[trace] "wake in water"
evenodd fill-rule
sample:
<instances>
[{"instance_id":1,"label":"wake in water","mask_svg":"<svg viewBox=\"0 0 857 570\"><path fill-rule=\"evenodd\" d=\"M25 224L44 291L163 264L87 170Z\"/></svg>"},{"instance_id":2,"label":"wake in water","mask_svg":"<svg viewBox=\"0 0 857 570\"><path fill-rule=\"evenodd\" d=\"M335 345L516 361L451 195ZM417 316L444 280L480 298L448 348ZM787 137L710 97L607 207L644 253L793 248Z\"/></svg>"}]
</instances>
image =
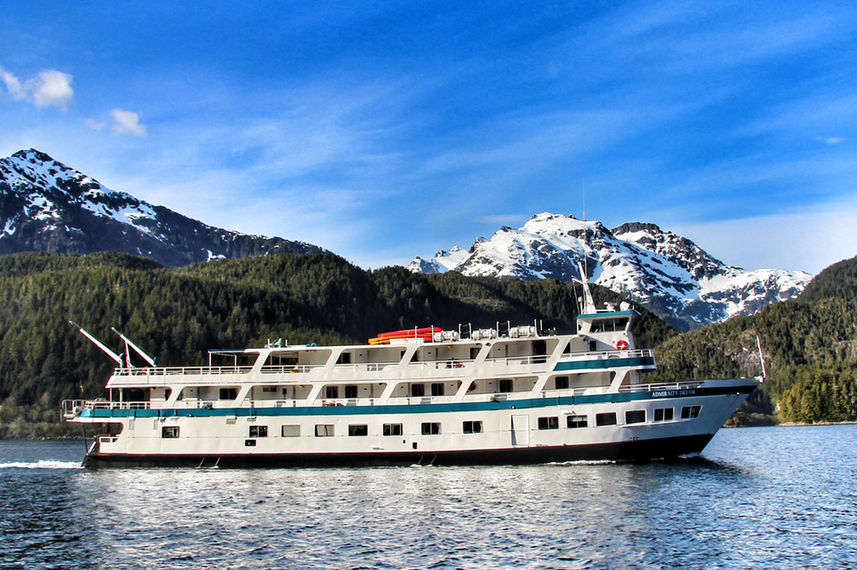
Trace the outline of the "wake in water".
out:
<instances>
[{"instance_id":1,"label":"wake in water","mask_svg":"<svg viewBox=\"0 0 857 570\"><path fill-rule=\"evenodd\" d=\"M35 462L16 462L0 463L0 469L84 469L80 462L61 461L49 460L40 460Z\"/></svg>"}]
</instances>

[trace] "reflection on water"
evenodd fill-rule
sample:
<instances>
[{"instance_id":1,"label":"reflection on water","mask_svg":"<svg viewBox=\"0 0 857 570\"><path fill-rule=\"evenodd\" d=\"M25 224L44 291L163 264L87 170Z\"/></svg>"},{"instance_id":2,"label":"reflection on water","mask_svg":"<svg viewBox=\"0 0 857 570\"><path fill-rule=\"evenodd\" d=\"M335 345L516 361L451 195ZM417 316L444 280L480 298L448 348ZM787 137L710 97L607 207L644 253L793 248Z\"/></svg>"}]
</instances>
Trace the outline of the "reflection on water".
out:
<instances>
[{"instance_id":1,"label":"reflection on water","mask_svg":"<svg viewBox=\"0 0 857 570\"><path fill-rule=\"evenodd\" d=\"M857 498L854 491L857 426L801 428L758 428L721 431L700 458L643 464L574 464L515 467L441 467L257 470L179 469L125 469L90 471L78 468L82 444L0 442L0 532L11 547L0 555L0 565L22 563L58 566L163 567L192 566L269 567L296 566L333 567L546 567L685 566L748 567L845 566L857 564Z\"/></svg>"}]
</instances>

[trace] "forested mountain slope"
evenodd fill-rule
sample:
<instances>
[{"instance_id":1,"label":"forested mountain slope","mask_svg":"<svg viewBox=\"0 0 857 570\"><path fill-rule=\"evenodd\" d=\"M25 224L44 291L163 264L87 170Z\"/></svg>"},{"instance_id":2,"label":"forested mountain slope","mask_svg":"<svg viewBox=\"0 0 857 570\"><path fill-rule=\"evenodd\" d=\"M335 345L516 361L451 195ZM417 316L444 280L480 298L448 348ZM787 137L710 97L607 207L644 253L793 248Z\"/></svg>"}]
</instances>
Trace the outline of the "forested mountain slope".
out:
<instances>
[{"instance_id":1,"label":"forested mountain slope","mask_svg":"<svg viewBox=\"0 0 857 570\"><path fill-rule=\"evenodd\" d=\"M117 350L121 343L109 328L115 326L165 365L202 364L209 348L230 348L263 345L267 339L285 338L293 343L320 343L363 342L380 331L430 323L452 329L468 321L479 327L492 327L498 320L525 323L543 319L544 326L574 331L574 302L567 285L551 280L524 282L509 279L469 278L459 274L418 276L398 266L367 272L332 254L284 254L203 263L181 268L167 268L140 257L109 253L84 255L25 253L0 256L0 437L33 437L65 434L69 428L58 423L58 405L62 399L100 396L113 363L68 324L72 319ZM639 324L642 343L652 344L675 333L646 310ZM619 300L615 294L597 287L598 301Z\"/></svg>"},{"instance_id":2,"label":"forested mountain slope","mask_svg":"<svg viewBox=\"0 0 857 570\"><path fill-rule=\"evenodd\" d=\"M749 400L756 405L755 413L777 413L782 421L810 422L857 420L857 279L857 257L834 264L813 279L799 299L771 305L754 316L737 318L669 339L658 347L659 379L698 378L728 375L756 375L762 370L755 349L756 336L760 337L765 353L768 377L762 391Z\"/></svg>"}]
</instances>

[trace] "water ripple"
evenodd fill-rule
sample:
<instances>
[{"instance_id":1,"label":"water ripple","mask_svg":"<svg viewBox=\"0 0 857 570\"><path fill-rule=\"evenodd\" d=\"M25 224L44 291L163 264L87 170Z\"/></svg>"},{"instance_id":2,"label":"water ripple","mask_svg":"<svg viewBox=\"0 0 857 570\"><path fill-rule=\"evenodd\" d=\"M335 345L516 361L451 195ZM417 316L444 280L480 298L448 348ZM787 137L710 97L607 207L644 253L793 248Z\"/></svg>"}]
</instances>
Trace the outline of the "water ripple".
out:
<instances>
[{"instance_id":1,"label":"water ripple","mask_svg":"<svg viewBox=\"0 0 857 570\"><path fill-rule=\"evenodd\" d=\"M857 450L857 427L722 430L700 458L639 464L597 462L514 467L445 467L269 470L139 469L90 471L79 469L80 444L0 442L0 534L5 538L0 566L151 568L219 567L242 568L300 567L323 568L460 568L483 567L547 568L678 567L742 568L746 567L857 566L857 491L853 490Z\"/></svg>"}]
</instances>

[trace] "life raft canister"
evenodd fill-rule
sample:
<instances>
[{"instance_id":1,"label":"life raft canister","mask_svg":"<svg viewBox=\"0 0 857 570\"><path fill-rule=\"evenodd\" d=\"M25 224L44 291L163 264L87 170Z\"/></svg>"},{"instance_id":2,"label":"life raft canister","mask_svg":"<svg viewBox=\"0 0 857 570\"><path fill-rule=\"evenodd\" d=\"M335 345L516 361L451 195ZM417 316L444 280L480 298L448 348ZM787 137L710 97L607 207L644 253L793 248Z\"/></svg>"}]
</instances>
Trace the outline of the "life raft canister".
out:
<instances>
[{"instance_id":1,"label":"life raft canister","mask_svg":"<svg viewBox=\"0 0 857 570\"><path fill-rule=\"evenodd\" d=\"M620 339L616 344L616 349L621 351L623 350L627 350L628 348L628 344L626 340Z\"/></svg>"}]
</instances>

